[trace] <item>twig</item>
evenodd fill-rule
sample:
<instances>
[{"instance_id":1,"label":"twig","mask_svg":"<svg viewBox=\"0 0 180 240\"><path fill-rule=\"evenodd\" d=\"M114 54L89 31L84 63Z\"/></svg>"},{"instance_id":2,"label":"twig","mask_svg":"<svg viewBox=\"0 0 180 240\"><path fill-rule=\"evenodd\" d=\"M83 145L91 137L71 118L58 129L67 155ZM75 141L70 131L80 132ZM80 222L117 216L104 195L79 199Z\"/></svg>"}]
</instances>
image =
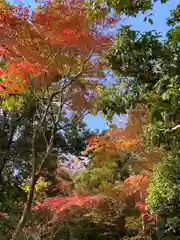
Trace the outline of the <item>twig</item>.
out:
<instances>
[{"instance_id":1,"label":"twig","mask_svg":"<svg viewBox=\"0 0 180 240\"><path fill-rule=\"evenodd\" d=\"M180 124L179 124L174 127L170 129L168 129L164 132L166 133L167 132L172 132L177 130L180 129Z\"/></svg>"}]
</instances>

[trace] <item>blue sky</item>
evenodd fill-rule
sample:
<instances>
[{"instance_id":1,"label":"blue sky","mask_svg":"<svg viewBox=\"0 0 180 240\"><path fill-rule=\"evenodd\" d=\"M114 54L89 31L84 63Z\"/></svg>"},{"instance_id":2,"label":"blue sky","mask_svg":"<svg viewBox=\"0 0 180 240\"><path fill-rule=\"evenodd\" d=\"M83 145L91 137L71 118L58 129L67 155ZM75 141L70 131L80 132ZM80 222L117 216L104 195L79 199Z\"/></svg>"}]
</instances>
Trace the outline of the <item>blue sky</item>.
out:
<instances>
[{"instance_id":1,"label":"blue sky","mask_svg":"<svg viewBox=\"0 0 180 240\"><path fill-rule=\"evenodd\" d=\"M170 10L174 9L179 3L179 0L170 0L165 4L161 4L160 2L156 2L156 3L153 10L153 16L151 16L152 21L153 19L153 24L151 25L150 23L146 22L143 21L144 17L142 14L137 14L139 15L135 18L130 18L126 17L120 22L120 26L121 24L125 24L132 25L132 29L135 29L141 31L156 30L162 34L162 37L165 37L168 27L166 23L166 19L169 15ZM97 116L91 116L89 115L85 117L85 122L87 123L88 127L94 130L97 129L104 130L102 129L107 129L106 121L99 115ZM32 5L36 4L34 0L10 0L8 1L14 4L17 3L22 3ZM125 123L124 118L123 118L116 116L114 118L114 123L118 123L118 126L122 126L123 127ZM151 12L147 12L147 14Z\"/></svg>"}]
</instances>

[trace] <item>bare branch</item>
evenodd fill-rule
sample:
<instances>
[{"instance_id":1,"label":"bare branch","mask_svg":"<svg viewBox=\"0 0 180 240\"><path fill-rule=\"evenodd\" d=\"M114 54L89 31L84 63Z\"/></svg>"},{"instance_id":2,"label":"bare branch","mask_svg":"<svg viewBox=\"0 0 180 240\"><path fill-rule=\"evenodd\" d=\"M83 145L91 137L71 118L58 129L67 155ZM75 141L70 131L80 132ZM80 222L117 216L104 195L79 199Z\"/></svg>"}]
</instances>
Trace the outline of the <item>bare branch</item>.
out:
<instances>
[{"instance_id":1,"label":"bare branch","mask_svg":"<svg viewBox=\"0 0 180 240\"><path fill-rule=\"evenodd\" d=\"M167 132L172 132L177 130L180 129L180 124L179 124L174 127L170 129L168 129L164 132L166 133Z\"/></svg>"}]
</instances>

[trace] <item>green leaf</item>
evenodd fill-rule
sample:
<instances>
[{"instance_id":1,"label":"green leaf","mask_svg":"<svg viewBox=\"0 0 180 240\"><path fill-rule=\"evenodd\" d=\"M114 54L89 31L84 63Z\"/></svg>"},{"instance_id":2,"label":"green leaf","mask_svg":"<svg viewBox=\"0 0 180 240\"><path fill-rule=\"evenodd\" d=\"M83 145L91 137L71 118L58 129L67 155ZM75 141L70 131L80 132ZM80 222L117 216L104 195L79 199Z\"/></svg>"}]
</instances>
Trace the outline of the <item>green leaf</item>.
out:
<instances>
[{"instance_id":1,"label":"green leaf","mask_svg":"<svg viewBox=\"0 0 180 240\"><path fill-rule=\"evenodd\" d=\"M162 95L161 94L162 100L164 100L164 101L169 99L170 96L168 91L166 93L165 91Z\"/></svg>"},{"instance_id":2,"label":"green leaf","mask_svg":"<svg viewBox=\"0 0 180 240\"><path fill-rule=\"evenodd\" d=\"M150 24L153 24L153 20L149 18L148 20Z\"/></svg>"},{"instance_id":3,"label":"green leaf","mask_svg":"<svg viewBox=\"0 0 180 240\"><path fill-rule=\"evenodd\" d=\"M162 2L163 4L167 2L169 0L161 0L161 4Z\"/></svg>"}]
</instances>

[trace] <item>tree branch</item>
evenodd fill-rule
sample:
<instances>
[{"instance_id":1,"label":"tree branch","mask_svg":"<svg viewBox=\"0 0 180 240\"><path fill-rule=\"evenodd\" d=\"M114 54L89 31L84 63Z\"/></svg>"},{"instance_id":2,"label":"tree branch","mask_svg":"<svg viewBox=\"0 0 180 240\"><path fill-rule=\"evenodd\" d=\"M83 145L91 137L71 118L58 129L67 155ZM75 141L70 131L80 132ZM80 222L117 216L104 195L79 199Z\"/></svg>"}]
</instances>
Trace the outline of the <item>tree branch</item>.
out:
<instances>
[{"instance_id":1,"label":"tree branch","mask_svg":"<svg viewBox=\"0 0 180 240\"><path fill-rule=\"evenodd\" d=\"M39 123L35 128L32 141L32 173L30 189L27 198L22 215L19 222L17 227L12 237L12 240L16 240L20 238L22 231L27 219L27 217L31 209L31 207L33 199L35 186L38 179L51 152L53 147L54 139L56 131L56 126L52 125L50 140L46 150L46 152L38 168L38 171L36 168L36 155L35 140L40 131L45 120L47 116L48 112L51 107L52 102L54 97L61 93L59 101L59 109L58 113L56 117L56 122L59 122L62 111L64 104L64 100L63 91L72 84L72 82L76 80L81 74L81 72L74 77L66 84L64 83L62 87L59 91L53 92L50 96L46 110L44 115L42 119Z\"/></svg>"},{"instance_id":2,"label":"tree branch","mask_svg":"<svg viewBox=\"0 0 180 240\"><path fill-rule=\"evenodd\" d=\"M166 133L167 132L172 132L177 130L180 129L180 124L179 124L174 127L170 129L168 129L164 132Z\"/></svg>"}]
</instances>

